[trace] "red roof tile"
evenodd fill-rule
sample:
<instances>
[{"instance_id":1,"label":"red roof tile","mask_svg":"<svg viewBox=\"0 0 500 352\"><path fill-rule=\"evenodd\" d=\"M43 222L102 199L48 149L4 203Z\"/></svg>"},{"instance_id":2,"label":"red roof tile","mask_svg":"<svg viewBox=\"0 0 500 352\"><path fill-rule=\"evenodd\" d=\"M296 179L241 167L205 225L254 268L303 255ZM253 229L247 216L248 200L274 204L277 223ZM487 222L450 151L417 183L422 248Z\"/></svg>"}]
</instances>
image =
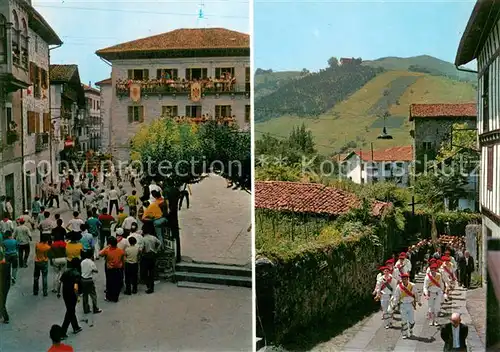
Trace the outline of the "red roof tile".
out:
<instances>
[{"instance_id":1,"label":"red roof tile","mask_svg":"<svg viewBox=\"0 0 500 352\"><path fill-rule=\"evenodd\" d=\"M99 50L95 53L100 56L104 54L126 52L149 51L171 50L194 49L223 49L250 48L250 38L248 34L238 32L222 28L198 28L194 29L179 29L153 36L132 41Z\"/></svg>"},{"instance_id":2,"label":"red roof tile","mask_svg":"<svg viewBox=\"0 0 500 352\"><path fill-rule=\"evenodd\" d=\"M381 150L374 150L372 154L372 150L358 151L353 151L356 155L361 156L364 161L412 161L413 159L413 146L399 146L397 147L393 147ZM349 158L352 154L352 153L346 156L342 160L350 159ZM373 158L371 157L373 153Z\"/></svg>"},{"instance_id":3,"label":"red roof tile","mask_svg":"<svg viewBox=\"0 0 500 352\"><path fill-rule=\"evenodd\" d=\"M410 113L409 120L412 121L416 117L432 118L439 117L477 117L476 107L477 109L477 103L464 103L460 104L410 104Z\"/></svg>"},{"instance_id":4,"label":"red roof tile","mask_svg":"<svg viewBox=\"0 0 500 352\"><path fill-rule=\"evenodd\" d=\"M96 86L109 85L113 84L112 83L112 79L110 78L106 78L108 79L105 79L101 81L95 83Z\"/></svg>"},{"instance_id":5,"label":"red roof tile","mask_svg":"<svg viewBox=\"0 0 500 352\"><path fill-rule=\"evenodd\" d=\"M299 213L312 213L332 215L342 215L359 206L361 202L357 196L348 192L316 183L306 183L275 181L257 181L255 184L255 207L259 209L267 209L281 211L291 211ZM377 216L381 214L383 210L389 203L373 201L373 214Z\"/></svg>"}]
</instances>

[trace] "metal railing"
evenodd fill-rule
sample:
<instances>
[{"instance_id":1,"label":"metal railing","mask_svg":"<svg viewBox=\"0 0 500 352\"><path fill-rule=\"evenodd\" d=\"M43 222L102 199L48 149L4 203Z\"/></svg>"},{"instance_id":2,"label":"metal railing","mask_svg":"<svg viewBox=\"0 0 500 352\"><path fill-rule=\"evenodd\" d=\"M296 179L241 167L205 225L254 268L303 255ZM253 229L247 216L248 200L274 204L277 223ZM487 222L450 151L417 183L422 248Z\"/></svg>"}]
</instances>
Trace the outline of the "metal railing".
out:
<instances>
[{"instance_id":1,"label":"metal railing","mask_svg":"<svg viewBox=\"0 0 500 352\"><path fill-rule=\"evenodd\" d=\"M191 87L190 83L180 84L181 83L167 84L143 82L141 83L141 95L162 95L185 94L191 94ZM215 83L212 85L208 85L202 86L201 95L230 94L250 94L250 85L245 83L241 84L234 84L232 85L220 83ZM116 94L121 97L130 95L130 88L125 84L116 84Z\"/></svg>"}]
</instances>

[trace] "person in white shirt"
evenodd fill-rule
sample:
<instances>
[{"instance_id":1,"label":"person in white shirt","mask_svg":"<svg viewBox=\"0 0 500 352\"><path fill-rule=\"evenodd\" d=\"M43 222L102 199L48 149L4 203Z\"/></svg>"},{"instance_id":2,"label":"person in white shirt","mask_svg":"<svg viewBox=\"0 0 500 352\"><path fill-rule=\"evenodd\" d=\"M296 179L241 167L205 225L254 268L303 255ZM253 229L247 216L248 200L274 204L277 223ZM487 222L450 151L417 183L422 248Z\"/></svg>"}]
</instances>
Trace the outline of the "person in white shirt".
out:
<instances>
[{"instance_id":1,"label":"person in white shirt","mask_svg":"<svg viewBox=\"0 0 500 352\"><path fill-rule=\"evenodd\" d=\"M156 191L160 193L160 196L162 196L162 192L161 188L157 185L155 181L153 180L149 186L149 190L150 196L149 200L150 204L155 202L156 200L154 196L152 194L153 191Z\"/></svg>"},{"instance_id":2,"label":"person in white shirt","mask_svg":"<svg viewBox=\"0 0 500 352\"><path fill-rule=\"evenodd\" d=\"M6 217L5 217L1 223L0 224L0 229L4 234L7 230L8 231L14 232L15 226L13 221Z\"/></svg>"},{"instance_id":3,"label":"person in white shirt","mask_svg":"<svg viewBox=\"0 0 500 352\"><path fill-rule=\"evenodd\" d=\"M138 226L136 222L133 222L131 226L131 232L128 238L133 237L136 239L137 243L138 244L136 244L141 252L144 246L144 239L142 235L138 230Z\"/></svg>"},{"instance_id":4,"label":"person in white shirt","mask_svg":"<svg viewBox=\"0 0 500 352\"><path fill-rule=\"evenodd\" d=\"M116 210L118 214L119 204L119 195L117 191L114 186L111 186L109 193L108 191L109 203L109 214L112 215L113 210L114 206L116 206Z\"/></svg>"},{"instance_id":5,"label":"person in white shirt","mask_svg":"<svg viewBox=\"0 0 500 352\"><path fill-rule=\"evenodd\" d=\"M117 245L117 247L125 251L129 244L127 240L124 236L124 232L122 228L118 228L116 231Z\"/></svg>"},{"instance_id":6,"label":"person in white shirt","mask_svg":"<svg viewBox=\"0 0 500 352\"><path fill-rule=\"evenodd\" d=\"M129 215L123 222L122 227L124 231L125 237L129 237L128 236L131 232L131 230L132 224L136 222L135 216L136 216L135 212L133 211L131 211Z\"/></svg>"},{"instance_id":7,"label":"person in white shirt","mask_svg":"<svg viewBox=\"0 0 500 352\"><path fill-rule=\"evenodd\" d=\"M80 218L79 217L79 213L78 211L74 211L73 214L73 219L70 220L68 224L67 229L68 231L72 231L74 234L78 234L81 233L81 225L86 223Z\"/></svg>"},{"instance_id":8,"label":"person in white shirt","mask_svg":"<svg viewBox=\"0 0 500 352\"><path fill-rule=\"evenodd\" d=\"M91 258L93 253L84 253L84 259L81 263L81 279L83 298L83 309L85 314L90 313L90 308L88 298L90 296L92 300L93 310L94 315L103 311L98 308L96 291L94 281L94 274L98 273L97 267Z\"/></svg>"}]
</instances>

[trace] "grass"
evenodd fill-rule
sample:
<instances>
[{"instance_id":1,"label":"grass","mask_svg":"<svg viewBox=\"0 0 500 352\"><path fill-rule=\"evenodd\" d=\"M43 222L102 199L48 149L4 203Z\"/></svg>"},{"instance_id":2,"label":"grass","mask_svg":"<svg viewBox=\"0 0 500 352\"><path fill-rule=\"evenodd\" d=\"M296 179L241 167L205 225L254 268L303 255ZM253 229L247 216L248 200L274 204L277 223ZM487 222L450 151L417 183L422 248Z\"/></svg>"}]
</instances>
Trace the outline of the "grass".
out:
<instances>
[{"instance_id":1,"label":"grass","mask_svg":"<svg viewBox=\"0 0 500 352\"><path fill-rule=\"evenodd\" d=\"M338 104L332 109L316 118L300 118L296 116L284 116L255 124L256 139L264 133L270 133L277 137L287 137L294 126L304 123L313 134L319 152L328 155L336 152L350 141L355 141L358 148L367 149L372 142L375 149L395 146L410 145L412 141L410 134L411 125L408 120L409 104L414 103L438 103L471 102L476 100L476 91L470 83L454 81L448 78L407 71L391 71L380 74L370 81L363 87L344 101ZM370 113L371 109L376 106L384 95L384 90L389 89L394 82L401 81L401 77L413 77L417 80L403 92L397 102L388 107L389 113L398 119L399 128L393 128L388 131L394 138L393 140L377 140L377 136L381 133L381 129L372 127L373 123L379 124L380 117ZM404 123L400 124L403 116ZM390 121L386 125L391 126Z\"/></svg>"},{"instance_id":2,"label":"grass","mask_svg":"<svg viewBox=\"0 0 500 352\"><path fill-rule=\"evenodd\" d=\"M255 97L256 99L266 95L270 94L279 88L279 86L283 84L287 81L296 77L300 77L301 72L297 71L283 71L281 72L277 72L255 75Z\"/></svg>"}]
</instances>

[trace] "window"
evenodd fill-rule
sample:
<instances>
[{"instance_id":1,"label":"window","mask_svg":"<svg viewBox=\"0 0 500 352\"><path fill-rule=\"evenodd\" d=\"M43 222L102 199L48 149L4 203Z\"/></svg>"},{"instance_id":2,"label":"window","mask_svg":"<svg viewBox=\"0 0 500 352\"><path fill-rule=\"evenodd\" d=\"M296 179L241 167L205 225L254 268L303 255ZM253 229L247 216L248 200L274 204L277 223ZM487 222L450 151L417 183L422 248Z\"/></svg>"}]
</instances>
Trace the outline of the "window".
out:
<instances>
[{"instance_id":1,"label":"window","mask_svg":"<svg viewBox=\"0 0 500 352\"><path fill-rule=\"evenodd\" d=\"M489 97L489 68L487 68L484 73L483 78L483 86L482 103L483 107L482 111L483 133L489 131L489 107L488 103Z\"/></svg>"},{"instance_id":2,"label":"window","mask_svg":"<svg viewBox=\"0 0 500 352\"><path fill-rule=\"evenodd\" d=\"M218 118L231 117L232 115L231 110L231 106L229 105L216 105L215 108L215 117Z\"/></svg>"},{"instance_id":3,"label":"window","mask_svg":"<svg viewBox=\"0 0 500 352\"><path fill-rule=\"evenodd\" d=\"M96 101L97 105L97 110L100 110L100 102L98 101Z\"/></svg>"},{"instance_id":4,"label":"window","mask_svg":"<svg viewBox=\"0 0 500 352\"><path fill-rule=\"evenodd\" d=\"M246 105L245 108L245 123L250 123L251 113L251 109L250 105Z\"/></svg>"},{"instance_id":5,"label":"window","mask_svg":"<svg viewBox=\"0 0 500 352\"><path fill-rule=\"evenodd\" d=\"M48 82L49 82L48 78L48 74L46 70L42 69L40 69L41 77L41 83L40 81L41 88L45 90L48 89Z\"/></svg>"},{"instance_id":6,"label":"window","mask_svg":"<svg viewBox=\"0 0 500 352\"><path fill-rule=\"evenodd\" d=\"M39 98L41 95L41 83L42 69L40 69L37 65L32 62L31 61L29 70L30 72L30 79L33 86L33 93L35 98Z\"/></svg>"},{"instance_id":7,"label":"window","mask_svg":"<svg viewBox=\"0 0 500 352\"><path fill-rule=\"evenodd\" d=\"M35 48L35 52L38 52L38 37L39 36L35 35L35 45L34 43Z\"/></svg>"},{"instance_id":8,"label":"window","mask_svg":"<svg viewBox=\"0 0 500 352\"><path fill-rule=\"evenodd\" d=\"M423 147L424 151L427 151L432 150L432 142L423 142Z\"/></svg>"},{"instance_id":9,"label":"window","mask_svg":"<svg viewBox=\"0 0 500 352\"><path fill-rule=\"evenodd\" d=\"M226 74L228 74L232 77L234 77L234 71L235 71L234 67L230 67L226 68L216 68L215 71L215 78L219 79L220 78L225 77Z\"/></svg>"},{"instance_id":10,"label":"window","mask_svg":"<svg viewBox=\"0 0 500 352\"><path fill-rule=\"evenodd\" d=\"M179 116L178 115L178 106L162 106L162 116L173 117Z\"/></svg>"},{"instance_id":11,"label":"window","mask_svg":"<svg viewBox=\"0 0 500 352\"><path fill-rule=\"evenodd\" d=\"M390 171L392 166L391 163L384 163L384 170L386 171Z\"/></svg>"},{"instance_id":12,"label":"window","mask_svg":"<svg viewBox=\"0 0 500 352\"><path fill-rule=\"evenodd\" d=\"M144 107L142 106L129 106L128 109L128 119L129 123L138 122L144 122Z\"/></svg>"},{"instance_id":13,"label":"window","mask_svg":"<svg viewBox=\"0 0 500 352\"><path fill-rule=\"evenodd\" d=\"M162 77L166 79L174 79L174 80L178 78L178 69L165 68L163 69L157 69L157 79L161 79Z\"/></svg>"},{"instance_id":14,"label":"window","mask_svg":"<svg viewBox=\"0 0 500 352\"><path fill-rule=\"evenodd\" d=\"M197 80L204 79L208 78L208 69L206 68L187 68L185 72L186 80L190 81L195 79Z\"/></svg>"},{"instance_id":15,"label":"window","mask_svg":"<svg viewBox=\"0 0 500 352\"><path fill-rule=\"evenodd\" d=\"M13 30L12 37L12 44L13 60L14 64L20 65L20 59L21 51L19 43L20 39L19 36L20 32L19 21L17 13L13 10L12 13Z\"/></svg>"},{"instance_id":16,"label":"window","mask_svg":"<svg viewBox=\"0 0 500 352\"><path fill-rule=\"evenodd\" d=\"M245 70L245 82L249 83L250 81L250 67L246 67Z\"/></svg>"},{"instance_id":17,"label":"window","mask_svg":"<svg viewBox=\"0 0 500 352\"><path fill-rule=\"evenodd\" d=\"M185 111L186 112L185 115L187 117L201 117L202 115L202 106L196 105L188 106L190 105L187 105Z\"/></svg>"},{"instance_id":18,"label":"window","mask_svg":"<svg viewBox=\"0 0 500 352\"><path fill-rule=\"evenodd\" d=\"M7 22L5 18L1 13L0 15L0 64L6 62L7 56L7 47L6 43L7 39L6 32L6 22Z\"/></svg>"},{"instance_id":19,"label":"window","mask_svg":"<svg viewBox=\"0 0 500 352\"><path fill-rule=\"evenodd\" d=\"M22 32L20 32L19 37L20 35L21 56L21 63L23 67L27 69L29 64L28 57L28 27L24 18L22 20Z\"/></svg>"},{"instance_id":20,"label":"window","mask_svg":"<svg viewBox=\"0 0 500 352\"><path fill-rule=\"evenodd\" d=\"M494 151L493 146L489 146L487 149L487 163L486 167L487 171L487 189L490 191L494 190L493 189L493 180L494 170L493 166L494 158Z\"/></svg>"},{"instance_id":21,"label":"window","mask_svg":"<svg viewBox=\"0 0 500 352\"><path fill-rule=\"evenodd\" d=\"M149 70L147 69L135 69L131 70L128 70L128 79L136 80L140 81L144 80L145 81L149 80Z\"/></svg>"}]
</instances>

